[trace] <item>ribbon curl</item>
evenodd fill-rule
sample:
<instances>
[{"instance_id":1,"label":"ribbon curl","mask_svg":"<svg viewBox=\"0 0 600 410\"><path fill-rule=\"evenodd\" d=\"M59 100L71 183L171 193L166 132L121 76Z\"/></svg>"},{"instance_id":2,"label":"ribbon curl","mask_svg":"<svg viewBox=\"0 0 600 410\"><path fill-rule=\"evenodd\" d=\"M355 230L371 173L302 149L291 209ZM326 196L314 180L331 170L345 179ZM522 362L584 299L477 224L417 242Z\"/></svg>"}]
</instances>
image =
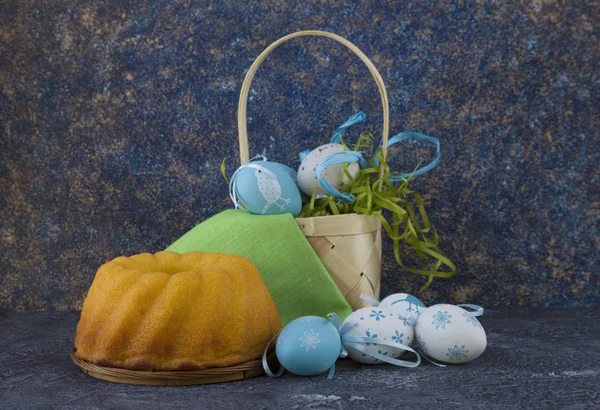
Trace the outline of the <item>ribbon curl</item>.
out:
<instances>
[{"instance_id":1,"label":"ribbon curl","mask_svg":"<svg viewBox=\"0 0 600 410\"><path fill-rule=\"evenodd\" d=\"M483 316L484 312L484 308L478 305L472 304L459 304L455 306L459 306L458 307L473 309L473 312L471 312L472 316L476 317L481 316Z\"/></svg>"},{"instance_id":2,"label":"ribbon curl","mask_svg":"<svg viewBox=\"0 0 600 410\"><path fill-rule=\"evenodd\" d=\"M324 189L331 195L335 197L338 201L350 204L355 200L355 196L348 193L341 193L327 182L322 176L323 171L330 166L338 164L348 164L356 162L360 162L363 158L359 152L351 151L344 151L342 152L337 152L330 155L320 162L316 168L316 175L318 183ZM345 172L350 175L346 170Z\"/></svg>"}]
</instances>

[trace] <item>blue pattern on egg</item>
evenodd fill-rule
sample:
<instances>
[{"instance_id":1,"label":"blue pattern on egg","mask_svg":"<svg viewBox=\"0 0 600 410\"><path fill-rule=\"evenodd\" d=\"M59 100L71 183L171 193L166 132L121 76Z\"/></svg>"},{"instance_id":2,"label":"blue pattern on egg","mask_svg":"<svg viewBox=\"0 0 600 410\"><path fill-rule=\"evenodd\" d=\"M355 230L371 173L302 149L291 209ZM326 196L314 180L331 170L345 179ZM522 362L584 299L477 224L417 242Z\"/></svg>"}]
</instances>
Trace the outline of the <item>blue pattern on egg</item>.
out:
<instances>
[{"instance_id":1,"label":"blue pattern on egg","mask_svg":"<svg viewBox=\"0 0 600 410\"><path fill-rule=\"evenodd\" d=\"M386 309L392 309L404 323L414 326L419 316L425 311L426 307L419 299L412 295L404 293L399 293L388 296L381 301L378 307Z\"/></svg>"},{"instance_id":2,"label":"blue pattern on egg","mask_svg":"<svg viewBox=\"0 0 600 410\"><path fill-rule=\"evenodd\" d=\"M235 184L235 190L240 204L253 214L268 215L290 213L294 216L299 216L302 206L302 202L299 190L292 176L295 172L282 164L265 161L254 161L240 168L237 172Z\"/></svg>"},{"instance_id":3,"label":"blue pattern on egg","mask_svg":"<svg viewBox=\"0 0 600 410\"><path fill-rule=\"evenodd\" d=\"M410 346L413 342L414 336L414 331L412 326L400 319L398 313L381 305L375 308L366 308L358 309L346 318L344 325L353 320L356 324L348 329L344 336L359 337L363 337L374 340L371 342L359 343L374 352L394 359L398 358L406 351L399 347L381 345L375 342L378 340ZM349 345L345 345L349 357L354 360L366 364L382 364L384 362L367 354Z\"/></svg>"},{"instance_id":4,"label":"blue pattern on egg","mask_svg":"<svg viewBox=\"0 0 600 410\"><path fill-rule=\"evenodd\" d=\"M281 365L288 371L297 375L310 376L317 375L325 372L334 365L341 352L341 341L339 333L335 326L329 320L316 316L305 316L290 322L283 330L279 336L276 346L276 355Z\"/></svg>"},{"instance_id":5,"label":"blue pattern on egg","mask_svg":"<svg viewBox=\"0 0 600 410\"><path fill-rule=\"evenodd\" d=\"M487 336L480 322L473 314L458 306L446 304L431 305L418 319L415 328L419 348L433 359L447 363L465 363L473 360L483 353L487 345Z\"/></svg>"}]
</instances>

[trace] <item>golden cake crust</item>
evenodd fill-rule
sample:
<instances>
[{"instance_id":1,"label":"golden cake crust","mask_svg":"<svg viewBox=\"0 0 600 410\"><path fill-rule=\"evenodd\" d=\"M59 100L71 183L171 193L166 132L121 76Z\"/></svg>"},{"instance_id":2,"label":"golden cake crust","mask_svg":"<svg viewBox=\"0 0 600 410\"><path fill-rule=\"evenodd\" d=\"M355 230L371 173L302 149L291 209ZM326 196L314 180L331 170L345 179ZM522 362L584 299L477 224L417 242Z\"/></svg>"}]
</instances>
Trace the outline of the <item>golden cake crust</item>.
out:
<instances>
[{"instance_id":1,"label":"golden cake crust","mask_svg":"<svg viewBox=\"0 0 600 410\"><path fill-rule=\"evenodd\" d=\"M101 266L96 275L83 306L75 340L76 354L78 358L104 366L142 370L196 370L235 365L259 358L271 338L279 332L281 324L275 305L256 267L248 260L240 256L211 253L192 252L184 254L164 251L153 255L148 253L127 257L119 257Z\"/></svg>"}]
</instances>

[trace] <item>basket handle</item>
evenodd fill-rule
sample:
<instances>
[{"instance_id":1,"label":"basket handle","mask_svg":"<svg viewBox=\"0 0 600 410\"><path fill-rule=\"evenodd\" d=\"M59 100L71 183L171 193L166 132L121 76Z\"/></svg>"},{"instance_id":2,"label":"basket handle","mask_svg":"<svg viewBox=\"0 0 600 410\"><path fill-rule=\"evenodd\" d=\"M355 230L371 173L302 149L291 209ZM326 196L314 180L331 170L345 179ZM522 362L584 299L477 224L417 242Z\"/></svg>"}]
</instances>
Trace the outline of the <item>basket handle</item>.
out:
<instances>
[{"instance_id":1,"label":"basket handle","mask_svg":"<svg viewBox=\"0 0 600 410\"><path fill-rule=\"evenodd\" d=\"M249 153L247 131L247 104L248 96L252 81L257 70L260 65L273 50L283 43L295 37L308 36L317 36L330 38L337 41L345 46L357 55L366 65L375 80L379 90L382 102L383 110L382 154L385 161L387 158L387 150L389 130L389 109L388 98L386 88L382 78L375 66L363 52L351 42L340 36L329 32L314 30L309 31L299 31L283 37L273 43L262 52L256 59L248 71L243 82L239 99L238 110L238 127L241 165L243 165L249 162ZM380 177L384 172L383 164L380 169ZM379 186L381 187L381 180Z\"/></svg>"}]
</instances>

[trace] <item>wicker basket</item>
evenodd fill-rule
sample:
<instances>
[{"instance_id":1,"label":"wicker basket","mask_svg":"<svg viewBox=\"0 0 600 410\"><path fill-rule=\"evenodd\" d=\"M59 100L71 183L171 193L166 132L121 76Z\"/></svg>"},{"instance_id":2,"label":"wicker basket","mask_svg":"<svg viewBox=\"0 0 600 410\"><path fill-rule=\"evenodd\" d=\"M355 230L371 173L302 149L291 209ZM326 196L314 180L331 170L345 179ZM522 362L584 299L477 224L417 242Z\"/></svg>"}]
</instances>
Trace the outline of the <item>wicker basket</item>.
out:
<instances>
[{"instance_id":1,"label":"wicker basket","mask_svg":"<svg viewBox=\"0 0 600 410\"><path fill-rule=\"evenodd\" d=\"M382 246L381 223L377 218L371 216L354 214L304 218L297 218L296 220L308 241L346 299L354 310L371 305L359 297L362 293L378 299L380 290Z\"/></svg>"},{"instance_id":2,"label":"wicker basket","mask_svg":"<svg viewBox=\"0 0 600 410\"><path fill-rule=\"evenodd\" d=\"M381 237L381 223L376 217L356 214L341 215L306 218L297 218L298 225L330 274L340 290L353 309L370 306L360 298L361 292L378 300L380 291L382 246ZM241 165L247 164L249 160L246 111L248 96L252 81L259 66L270 53L281 44L293 38L303 36L317 36L330 38L344 45L358 56L366 65L376 82L381 96L383 108L383 159L387 158L387 144L389 132L389 118L388 99L385 85L378 71L366 55L350 42L342 37L328 32L318 31L300 31L281 38L265 49L252 64L243 82L238 107L238 124ZM382 166L381 175L384 171Z\"/></svg>"}]
</instances>

